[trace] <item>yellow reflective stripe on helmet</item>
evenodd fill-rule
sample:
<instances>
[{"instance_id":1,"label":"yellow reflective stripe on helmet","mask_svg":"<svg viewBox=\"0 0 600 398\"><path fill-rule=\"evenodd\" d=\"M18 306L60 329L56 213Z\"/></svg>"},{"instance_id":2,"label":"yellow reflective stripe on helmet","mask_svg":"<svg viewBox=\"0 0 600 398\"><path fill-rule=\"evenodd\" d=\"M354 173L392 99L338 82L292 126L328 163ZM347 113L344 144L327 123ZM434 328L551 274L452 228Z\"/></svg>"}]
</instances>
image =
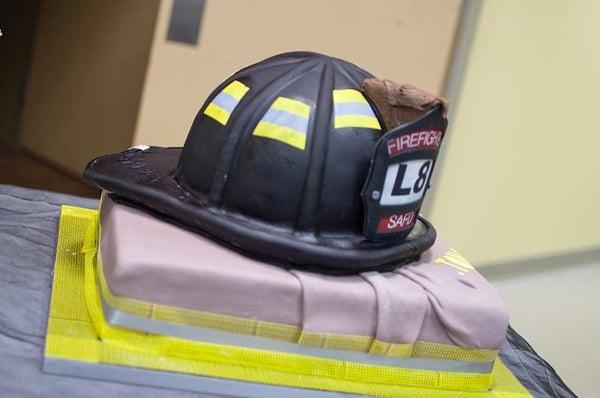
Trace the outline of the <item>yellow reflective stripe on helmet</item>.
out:
<instances>
[{"instance_id":1,"label":"yellow reflective stripe on helmet","mask_svg":"<svg viewBox=\"0 0 600 398\"><path fill-rule=\"evenodd\" d=\"M249 89L250 88L238 81L233 81L228 85L218 94L212 100L206 107L203 112L203 114L212 118L223 125L226 125L232 112Z\"/></svg>"},{"instance_id":2,"label":"yellow reflective stripe on helmet","mask_svg":"<svg viewBox=\"0 0 600 398\"><path fill-rule=\"evenodd\" d=\"M259 137L267 138L279 141L301 150L305 150L308 122L310 115L310 106L299 101L283 97L278 97L272 104L268 111L264 114L261 120L255 128L252 134Z\"/></svg>"},{"instance_id":3,"label":"yellow reflective stripe on helmet","mask_svg":"<svg viewBox=\"0 0 600 398\"><path fill-rule=\"evenodd\" d=\"M211 103L204 109L204 114L214 119L223 125L227 124L230 114L228 111L213 103Z\"/></svg>"},{"instance_id":4,"label":"yellow reflective stripe on helmet","mask_svg":"<svg viewBox=\"0 0 600 398\"><path fill-rule=\"evenodd\" d=\"M310 113L310 106L306 104L299 101L283 97L278 97L272 105L270 109L275 109L288 112L294 114L308 120Z\"/></svg>"},{"instance_id":5,"label":"yellow reflective stripe on helmet","mask_svg":"<svg viewBox=\"0 0 600 398\"><path fill-rule=\"evenodd\" d=\"M339 103L356 102L368 104L368 103L363 94L359 91L355 89L339 89L337 90L333 90L333 97L334 103Z\"/></svg>"},{"instance_id":6,"label":"yellow reflective stripe on helmet","mask_svg":"<svg viewBox=\"0 0 600 398\"><path fill-rule=\"evenodd\" d=\"M336 128L354 127L375 129L376 130L382 130L379 122L375 116L355 115L342 115L338 116L335 116L334 123L334 127Z\"/></svg>"},{"instance_id":7,"label":"yellow reflective stripe on helmet","mask_svg":"<svg viewBox=\"0 0 600 398\"><path fill-rule=\"evenodd\" d=\"M353 89L341 89L337 90L333 90L334 114L334 129L350 127L361 128L367 128L377 130L381 130L381 126L370 105L364 96L360 91Z\"/></svg>"},{"instance_id":8,"label":"yellow reflective stripe on helmet","mask_svg":"<svg viewBox=\"0 0 600 398\"><path fill-rule=\"evenodd\" d=\"M108 365L155 370L175 374L179 373L311 389L344 392L378 397L403 398L409 397L454 398L464 397L479 398L523 398L531 396L500 360L496 361L492 374L487 375L395 368L332 360L327 360L300 355L214 344L192 343L173 338L137 332L108 325L102 317L98 294L87 294L92 300L86 303L84 284L85 267L94 267L94 253L90 250L85 255L81 253L83 238L91 223L97 222L97 211L64 206L60 219L52 292L45 350L45 358L86 363L93 365ZM86 304L91 307L91 314L99 319L92 320ZM94 322L100 325L98 331L94 326ZM85 248L94 246L90 242Z\"/></svg>"},{"instance_id":9,"label":"yellow reflective stripe on helmet","mask_svg":"<svg viewBox=\"0 0 600 398\"><path fill-rule=\"evenodd\" d=\"M267 122L260 121L252 134L256 136L277 140L285 143L293 147L303 150L305 149L306 141L306 133L301 132L284 126Z\"/></svg>"},{"instance_id":10,"label":"yellow reflective stripe on helmet","mask_svg":"<svg viewBox=\"0 0 600 398\"><path fill-rule=\"evenodd\" d=\"M238 81L233 81L227 86L222 91L237 99L238 101L242 99L249 89L249 87Z\"/></svg>"}]
</instances>

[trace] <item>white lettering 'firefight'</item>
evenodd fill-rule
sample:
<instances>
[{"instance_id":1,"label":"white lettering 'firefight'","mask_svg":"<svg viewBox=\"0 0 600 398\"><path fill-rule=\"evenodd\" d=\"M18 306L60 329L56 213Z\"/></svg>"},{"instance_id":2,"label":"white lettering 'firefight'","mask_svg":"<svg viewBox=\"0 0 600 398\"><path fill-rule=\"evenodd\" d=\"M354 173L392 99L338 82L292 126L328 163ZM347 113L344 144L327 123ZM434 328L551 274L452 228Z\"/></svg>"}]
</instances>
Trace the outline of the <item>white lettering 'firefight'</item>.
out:
<instances>
[{"instance_id":1,"label":"white lettering 'firefight'","mask_svg":"<svg viewBox=\"0 0 600 398\"><path fill-rule=\"evenodd\" d=\"M424 130L404 135L388 140L387 144L388 152L392 158L410 150L427 149L437 149L440 145L443 132L440 130L431 129L433 130Z\"/></svg>"}]
</instances>

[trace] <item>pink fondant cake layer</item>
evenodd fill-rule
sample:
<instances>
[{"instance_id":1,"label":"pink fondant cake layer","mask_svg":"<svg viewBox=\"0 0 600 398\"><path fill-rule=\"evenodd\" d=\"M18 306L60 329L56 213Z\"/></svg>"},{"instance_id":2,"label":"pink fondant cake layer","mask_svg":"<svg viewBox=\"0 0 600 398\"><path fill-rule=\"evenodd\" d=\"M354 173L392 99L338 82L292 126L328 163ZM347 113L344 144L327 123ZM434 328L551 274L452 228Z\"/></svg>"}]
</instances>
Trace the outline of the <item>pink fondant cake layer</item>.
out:
<instances>
[{"instance_id":1,"label":"pink fondant cake layer","mask_svg":"<svg viewBox=\"0 0 600 398\"><path fill-rule=\"evenodd\" d=\"M382 341L397 343L411 343L423 341L475 348L498 349L504 339L508 323L508 310L492 286L477 271L440 261L450 248L440 239L416 262L389 273L372 272L354 276L336 277L280 268L250 259L196 234L167 223L136 209L114 203L104 194L101 207L102 233L100 247L107 284L114 295L165 305L299 326L310 332L374 336Z\"/></svg>"}]
</instances>

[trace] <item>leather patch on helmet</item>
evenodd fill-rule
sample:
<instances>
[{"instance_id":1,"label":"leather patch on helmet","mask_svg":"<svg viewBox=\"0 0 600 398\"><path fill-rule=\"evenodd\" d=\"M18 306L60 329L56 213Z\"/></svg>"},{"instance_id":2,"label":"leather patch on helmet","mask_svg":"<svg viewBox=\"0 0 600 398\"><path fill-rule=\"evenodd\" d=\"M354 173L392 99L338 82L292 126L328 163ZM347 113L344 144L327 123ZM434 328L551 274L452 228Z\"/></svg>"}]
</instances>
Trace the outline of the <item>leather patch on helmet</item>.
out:
<instances>
[{"instance_id":1,"label":"leather patch on helmet","mask_svg":"<svg viewBox=\"0 0 600 398\"><path fill-rule=\"evenodd\" d=\"M397 240L405 238L415 225L424 196L430 185L431 177L439 150L447 125L443 105L438 105L412 123L401 125L382 136L378 142L372 158L367 179L363 188L362 197L364 205L364 222L363 235L370 240Z\"/></svg>"},{"instance_id":2,"label":"leather patch on helmet","mask_svg":"<svg viewBox=\"0 0 600 398\"><path fill-rule=\"evenodd\" d=\"M361 89L374 104L383 118L388 129L392 129L402 124L414 121L424 114L430 109L439 104L443 106L445 117L448 109L448 101L409 84L399 84L390 80L384 79L371 78L363 81Z\"/></svg>"}]
</instances>

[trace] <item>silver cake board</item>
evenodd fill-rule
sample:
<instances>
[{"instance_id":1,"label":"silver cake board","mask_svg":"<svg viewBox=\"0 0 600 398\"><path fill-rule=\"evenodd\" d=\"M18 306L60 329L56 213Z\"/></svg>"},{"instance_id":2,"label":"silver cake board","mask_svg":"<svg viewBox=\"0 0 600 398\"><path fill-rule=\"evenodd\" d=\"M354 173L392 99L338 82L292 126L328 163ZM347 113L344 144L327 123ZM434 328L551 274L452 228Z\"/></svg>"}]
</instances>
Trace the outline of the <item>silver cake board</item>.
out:
<instances>
[{"instance_id":1,"label":"silver cake board","mask_svg":"<svg viewBox=\"0 0 600 398\"><path fill-rule=\"evenodd\" d=\"M255 383L201 376L113 365L97 364L67 360L49 357L44 357L43 371L48 373L96 380L162 388L218 395L229 397L254 398L354 398L361 396L352 394Z\"/></svg>"}]
</instances>

